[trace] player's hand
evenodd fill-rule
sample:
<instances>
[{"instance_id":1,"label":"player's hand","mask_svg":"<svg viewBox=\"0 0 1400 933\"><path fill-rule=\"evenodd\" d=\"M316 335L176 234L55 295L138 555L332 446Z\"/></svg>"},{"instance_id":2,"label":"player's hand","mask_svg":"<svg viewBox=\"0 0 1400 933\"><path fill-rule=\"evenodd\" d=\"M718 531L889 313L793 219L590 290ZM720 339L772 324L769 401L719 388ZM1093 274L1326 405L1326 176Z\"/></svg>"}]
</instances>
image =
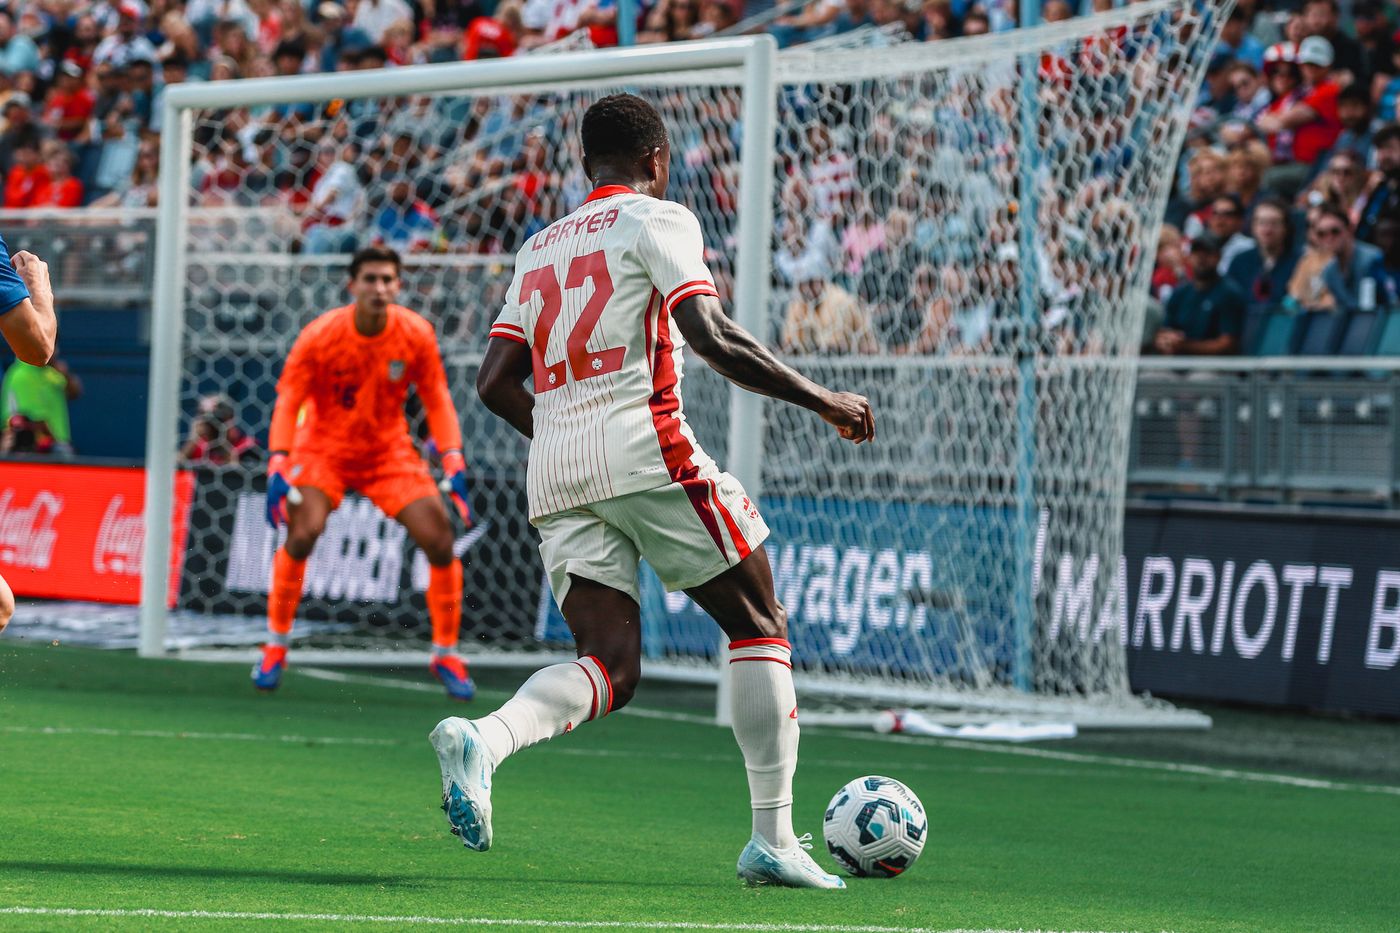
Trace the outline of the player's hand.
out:
<instances>
[{"instance_id":1,"label":"player's hand","mask_svg":"<svg viewBox=\"0 0 1400 933\"><path fill-rule=\"evenodd\" d=\"M32 291L37 287L47 291L50 285L48 264L34 254L26 250L19 250L11 258L11 265L26 285Z\"/></svg>"},{"instance_id":2,"label":"player's hand","mask_svg":"<svg viewBox=\"0 0 1400 933\"><path fill-rule=\"evenodd\" d=\"M472 525L465 460L460 450L450 449L443 453L441 460L444 477L442 485L443 491L449 493L458 512L467 528Z\"/></svg>"},{"instance_id":3,"label":"player's hand","mask_svg":"<svg viewBox=\"0 0 1400 933\"><path fill-rule=\"evenodd\" d=\"M873 440L875 436L875 419L868 399L863 396L846 392L833 392L830 396L824 409L820 413L822 418L835 427L840 436L857 444Z\"/></svg>"},{"instance_id":4,"label":"player's hand","mask_svg":"<svg viewBox=\"0 0 1400 933\"><path fill-rule=\"evenodd\" d=\"M268 463L268 480L266 500L266 521L275 530L281 525L287 523L286 503L293 489L286 475L288 467L288 459L287 454L273 454Z\"/></svg>"}]
</instances>

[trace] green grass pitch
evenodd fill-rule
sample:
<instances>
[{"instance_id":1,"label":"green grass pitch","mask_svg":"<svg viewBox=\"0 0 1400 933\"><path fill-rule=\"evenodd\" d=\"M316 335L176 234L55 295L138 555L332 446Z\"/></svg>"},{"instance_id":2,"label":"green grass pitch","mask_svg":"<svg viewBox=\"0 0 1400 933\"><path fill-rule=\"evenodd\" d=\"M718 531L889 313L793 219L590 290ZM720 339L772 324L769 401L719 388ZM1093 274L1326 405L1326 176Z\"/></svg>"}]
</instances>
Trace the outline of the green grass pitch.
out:
<instances>
[{"instance_id":1,"label":"green grass pitch","mask_svg":"<svg viewBox=\"0 0 1400 933\"><path fill-rule=\"evenodd\" d=\"M432 691L398 689L359 674L342 683L316 679L292 667L278 696L255 695L243 667L140 660L128 654L36 645L8 636L0 642L0 930L417 929L436 921L501 921L521 929L922 930L1395 930L1400 927L1400 797L1393 786L1296 785L1252 780L1208 767L1176 772L1120 760L1157 740L1132 736L1113 746L1104 738L1042 746L1068 755L1047 757L807 728L796 786L798 831L817 835L819 861L831 866L820 840L820 812L837 787L863 773L885 773L905 781L922 797L931 817L931 838L921 860L900 879L853 881L846 892L747 890L734 879L734 862L749 832L742 762L729 732L700 721L620 714L510 759L494 783L496 848L484 855L465 851L450 834L438 806L439 776L426 734L443 715L494 707L521 678L521 672L486 672L482 696L465 710ZM634 702L642 709L704 712L705 695L652 684ZM1394 725L1367 724L1362 734L1394 740ZM1182 745L1180 759L1209 760L1200 747Z\"/></svg>"}]
</instances>

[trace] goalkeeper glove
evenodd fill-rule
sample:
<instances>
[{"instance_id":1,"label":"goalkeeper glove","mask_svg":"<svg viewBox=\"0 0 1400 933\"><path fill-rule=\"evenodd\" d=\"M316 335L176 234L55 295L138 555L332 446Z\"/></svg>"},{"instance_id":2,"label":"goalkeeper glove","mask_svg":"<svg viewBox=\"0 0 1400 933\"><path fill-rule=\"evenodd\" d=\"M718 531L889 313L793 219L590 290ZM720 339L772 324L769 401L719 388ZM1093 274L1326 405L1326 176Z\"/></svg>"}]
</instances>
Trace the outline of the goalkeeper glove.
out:
<instances>
[{"instance_id":1,"label":"goalkeeper glove","mask_svg":"<svg viewBox=\"0 0 1400 933\"><path fill-rule=\"evenodd\" d=\"M470 527L472 523L465 461L460 449L450 449L443 452L441 459L441 465L445 476L441 486L444 492L449 493L465 525Z\"/></svg>"},{"instance_id":2,"label":"goalkeeper glove","mask_svg":"<svg viewBox=\"0 0 1400 933\"><path fill-rule=\"evenodd\" d=\"M279 525L288 523L285 501L293 489L285 474L288 467L288 457L285 453L277 452L272 454L268 466L268 481L266 499L266 521L275 530Z\"/></svg>"}]
</instances>

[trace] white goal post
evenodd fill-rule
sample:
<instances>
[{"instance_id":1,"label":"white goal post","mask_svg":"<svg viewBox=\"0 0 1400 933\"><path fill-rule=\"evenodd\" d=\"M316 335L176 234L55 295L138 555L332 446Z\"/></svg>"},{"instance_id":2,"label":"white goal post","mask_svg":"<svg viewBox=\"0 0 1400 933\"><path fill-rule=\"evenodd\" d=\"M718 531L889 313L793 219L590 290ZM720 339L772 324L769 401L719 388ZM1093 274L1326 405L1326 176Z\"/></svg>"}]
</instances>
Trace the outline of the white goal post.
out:
<instances>
[{"instance_id":1,"label":"white goal post","mask_svg":"<svg viewBox=\"0 0 1400 933\"><path fill-rule=\"evenodd\" d=\"M577 164L577 120L590 100L631 89L656 104L672 134L672 192L698 215L722 297L737 320L818 382L870 396L880 428L875 445L842 445L815 416L729 386L701 364L687 368L686 413L700 441L757 496L773 533L767 548L790 627L803 701L936 707L1105 726L1203 726L1205 718L1130 692L1128 670L1145 624L1128 605L1122 521L1128 430L1150 260L1192 104L1231 0L1149 0L1111 13L975 39L916 44L900 31L858 32L824 48L777 51L768 37L171 88L165 102L148 441L141 653L249 649L262 637L268 563L278 538L260 524L261 468L247 464L177 464L176 445L210 395L225 398L248 430L265 433L277 368L296 333L317 313L342 302L345 253L373 238L408 237L404 301L437 326L471 464L477 527L457 540L467 568L463 649L476 662L534 663L567 652L570 638L546 589L522 506L525 445L479 406L471 387L520 242L579 203L588 190ZM348 499L312 556L294 653L303 662L382 663L426 657L418 554L366 502ZM647 671L724 684L717 632L693 603L643 571L643 638ZM357 201L332 223L306 207L304 188L339 171ZM166 526L174 508L191 509L188 546L172 556ZM167 568L179 566L172 615Z\"/></svg>"}]
</instances>

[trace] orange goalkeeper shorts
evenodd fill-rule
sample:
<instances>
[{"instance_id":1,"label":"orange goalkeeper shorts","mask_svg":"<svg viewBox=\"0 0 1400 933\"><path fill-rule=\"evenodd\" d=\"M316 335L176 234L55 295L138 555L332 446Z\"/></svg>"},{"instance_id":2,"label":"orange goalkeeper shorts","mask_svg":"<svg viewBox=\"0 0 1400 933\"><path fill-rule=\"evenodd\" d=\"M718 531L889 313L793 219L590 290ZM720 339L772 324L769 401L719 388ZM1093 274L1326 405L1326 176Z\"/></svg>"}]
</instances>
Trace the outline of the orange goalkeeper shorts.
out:
<instances>
[{"instance_id":1,"label":"orange goalkeeper shorts","mask_svg":"<svg viewBox=\"0 0 1400 933\"><path fill-rule=\"evenodd\" d=\"M359 466L349 466L326 459L309 452L292 451L288 479L294 487L314 487L329 497L333 508L339 507L347 490L353 490L366 497L388 516L395 518L410 503L423 498L437 498L438 490L422 458L411 449Z\"/></svg>"}]
</instances>

